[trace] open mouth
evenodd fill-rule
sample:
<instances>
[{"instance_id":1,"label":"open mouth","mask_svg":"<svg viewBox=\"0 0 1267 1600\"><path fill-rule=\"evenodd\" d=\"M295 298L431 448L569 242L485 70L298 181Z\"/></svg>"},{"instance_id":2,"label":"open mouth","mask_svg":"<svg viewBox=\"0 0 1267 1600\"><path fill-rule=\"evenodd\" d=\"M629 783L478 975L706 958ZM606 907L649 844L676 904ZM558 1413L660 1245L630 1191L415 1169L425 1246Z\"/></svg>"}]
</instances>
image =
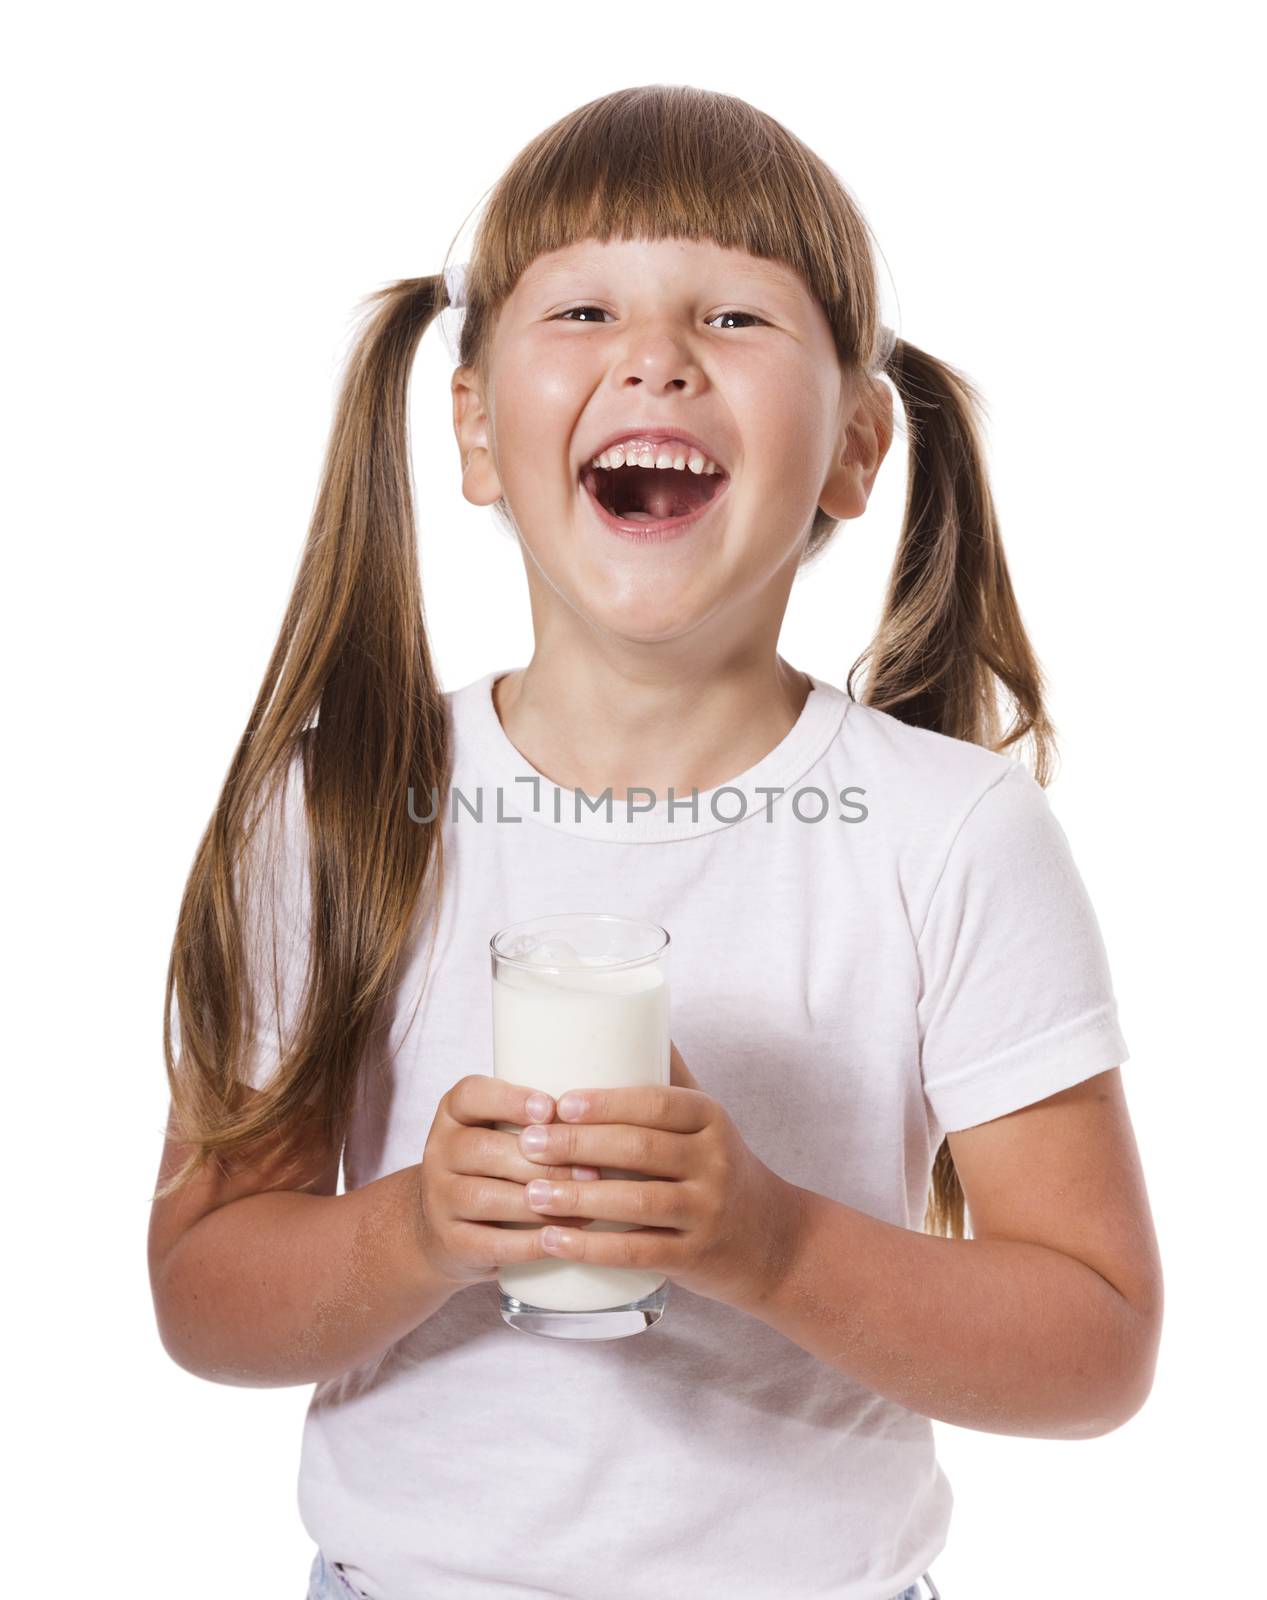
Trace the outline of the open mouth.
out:
<instances>
[{"instance_id":1,"label":"open mouth","mask_svg":"<svg viewBox=\"0 0 1267 1600\"><path fill-rule=\"evenodd\" d=\"M685 525L699 515L722 492L729 479L725 473L698 474L683 470L628 465L610 469L584 467L580 481L606 519L631 533L654 533Z\"/></svg>"}]
</instances>

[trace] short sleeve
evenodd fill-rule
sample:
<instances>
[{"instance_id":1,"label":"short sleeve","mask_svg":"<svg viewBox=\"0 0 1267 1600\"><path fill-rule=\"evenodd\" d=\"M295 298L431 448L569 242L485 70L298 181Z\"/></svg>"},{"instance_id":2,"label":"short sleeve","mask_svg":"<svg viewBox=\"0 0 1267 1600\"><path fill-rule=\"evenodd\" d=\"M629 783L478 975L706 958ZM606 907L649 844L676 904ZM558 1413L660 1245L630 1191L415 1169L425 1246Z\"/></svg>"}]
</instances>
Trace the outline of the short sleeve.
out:
<instances>
[{"instance_id":1,"label":"short sleeve","mask_svg":"<svg viewBox=\"0 0 1267 1600\"><path fill-rule=\"evenodd\" d=\"M918 939L922 991L918 1002L921 1070L926 1097L942 1129L951 1132L1002 1116L1123 1063L1129 1056L1120 1027L1107 957L1097 919L1063 831L1043 789L1026 769L1015 763L973 805L951 843Z\"/></svg>"},{"instance_id":2,"label":"short sleeve","mask_svg":"<svg viewBox=\"0 0 1267 1600\"><path fill-rule=\"evenodd\" d=\"M292 1036L301 1007L307 975L311 916L307 826L304 802L302 760L296 755L282 785L271 795L247 846L247 869L241 903L243 935L255 1003L255 1029L238 1077L259 1089L270 1078ZM243 874L238 874L239 891L243 890Z\"/></svg>"}]
</instances>

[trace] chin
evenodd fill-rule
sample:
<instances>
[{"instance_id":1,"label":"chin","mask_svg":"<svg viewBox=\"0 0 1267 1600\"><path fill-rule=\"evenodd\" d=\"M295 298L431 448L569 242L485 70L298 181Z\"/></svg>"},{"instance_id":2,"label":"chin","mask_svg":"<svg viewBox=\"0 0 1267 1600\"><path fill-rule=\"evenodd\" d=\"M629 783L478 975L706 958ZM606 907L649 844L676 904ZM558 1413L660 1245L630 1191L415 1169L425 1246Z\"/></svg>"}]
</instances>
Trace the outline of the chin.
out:
<instances>
[{"instance_id":1,"label":"chin","mask_svg":"<svg viewBox=\"0 0 1267 1600\"><path fill-rule=\"evenodd\" d=\"M667 606L662 603L637 603L624 606L594 602L577 606L579 611L602 633L632 644L650 644L663 643L683 636L691 631L703 619L697 608L685 609L679 605Z\"/></svg>"}]
</instances>

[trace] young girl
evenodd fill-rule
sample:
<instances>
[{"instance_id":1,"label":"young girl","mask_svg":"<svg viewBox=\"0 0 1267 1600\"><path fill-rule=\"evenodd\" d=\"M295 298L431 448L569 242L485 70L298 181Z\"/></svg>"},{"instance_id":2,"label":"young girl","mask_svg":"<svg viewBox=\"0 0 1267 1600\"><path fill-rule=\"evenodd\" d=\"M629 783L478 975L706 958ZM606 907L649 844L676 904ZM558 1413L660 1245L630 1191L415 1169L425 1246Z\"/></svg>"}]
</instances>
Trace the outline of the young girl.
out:
<instances>
[{"instance_id":1,"label":"young girl","mask_svg":"<svg viewBox=\"0 0 1267 1600\"><path fill-rule=\"evenodd\" d=\"M172 953L164 1046L173 1103L149 1238L154 1302L165 1347L184 1368L217 1382L315 1385L303 1436L299 1510L316 1545L310 1596L627 1600L651 1592L697 1600L915 1600L947 1538L952 1492L936 1460L931 1420L1029 1437L1094 1438L1129 1420L1149 1393L1162 1313L1161 1269L1119 1072L1127 1053L1095 913L1046 796L1053 734L1001 547L970 384L950 366L883 329L867 227L832 170L770 116L726 95L655 84L596 99L535 138L493 190L465 267L382 289L350 358L308 542L277 647L192 869ZM581 1110L492 1075L489 936L514 921L572 910L615 912L664 925L673 940L673 1077L667 1088L592 1092ZM418 340L447 304L462 311L453 414L465 499L495 508L522 548L536 633L532 660L442 692L424 626L410 488L406 394ZM840 687L791 666L776 649L792 579L866 503L893 436L892 392L905 408L910 491L879 632ZM673 1286L663 1319L636 1337L593 1342L523 1336L498 1316L498 1269L543 1257L659 1269ZM1013 754L1032 741L1035 776Z\"/></svg>"}]
</instances>

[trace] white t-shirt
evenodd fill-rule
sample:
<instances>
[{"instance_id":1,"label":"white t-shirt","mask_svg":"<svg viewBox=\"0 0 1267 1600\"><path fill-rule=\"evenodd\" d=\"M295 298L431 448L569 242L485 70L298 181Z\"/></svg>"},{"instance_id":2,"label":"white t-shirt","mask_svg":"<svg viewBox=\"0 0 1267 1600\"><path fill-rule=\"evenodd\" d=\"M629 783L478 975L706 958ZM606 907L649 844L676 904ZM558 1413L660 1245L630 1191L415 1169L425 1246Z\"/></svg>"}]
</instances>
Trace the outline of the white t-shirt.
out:
<instances>
[{"instance_id":1,"label":"white t-shirt","mask_svg":"<svg viewBox=\"0 0 1267 1600\"><path fill-rule=\"evenodd\" d=\"M689 792L629 818L627 801L581 803L530 767L503 731L490 693L503 668L445 696L453 720L454 788L445 822L446 885L439 917L421 917L381 1060L369 1061L343 1164L349 1189L419 1161L440 1098L463 1074L492 1074L489 937L506 924L553 912L605 911L657 922L671 932L672 1035L700 1086L724 1106L759 1159L788 1180L900 1226L921 1229L932 1161L944 1133L1005 1115L1128 1059L1095 912L1044 790L1012 758L906 724L817 679L790 733L755 766L689 805ZM312 1540L372 1600L639 1600L649 1592L698 1600L890 1600L930 1567L946 1543L953 1493L936 1459L931 1420L877 1395L748 1314L671 1284L664 1318L636 1336L600 1342L552 1341L507 1326L494 1281L468 1287L376 1360L315 1388L304 1426L298 1505ZM288 925L295 933L283 1012L293 1001L303 935L303 802L295 784L286 813ZM261 1082L277 1052L261 1042L252 1073Z\"/></svg>"}]
</instances>

